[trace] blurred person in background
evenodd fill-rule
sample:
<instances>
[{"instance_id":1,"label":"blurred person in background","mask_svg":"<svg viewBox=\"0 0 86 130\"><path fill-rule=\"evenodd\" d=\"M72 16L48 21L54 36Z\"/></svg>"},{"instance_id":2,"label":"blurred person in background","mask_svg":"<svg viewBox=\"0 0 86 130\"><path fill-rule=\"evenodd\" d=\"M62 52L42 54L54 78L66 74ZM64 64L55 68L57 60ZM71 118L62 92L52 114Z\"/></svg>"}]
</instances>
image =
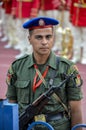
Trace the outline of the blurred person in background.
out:
<instances>
[{"instance_id":1,"label":"blurred person in background","mask_svg":"<svg viewBox=\"0 0 86 130\"><path fill-rule=\"evenodd\" d=\"M7 2L3 0L1 0L0 3L0 34L1 38L0 41L3 42L7 42L8 40L7 26L6 23L7 25L6 16L6 9L5 11L6 4ZM9 10L10 10L10 9L9 8Z\"/></svg>"},{"instance_id":2,"label":"blurred person in background","mask_svg":"<svg viewBox=\"0 0 86 130\"><path fill-rule=\"evenodd\" d=\"M77 62L79 62L83 64L86 64L86 0L73 0L71 1L70 16L70 20L72 24L72 28L74 40L73 49L73 56L72 61L76 63Z\"/></svg>"},{"instance_id":3,"label":"blurred person in background","mask_svg":"<svg viewBox=\"0 0 86 130\"><path fill-rule=\"evenodd\" d=\"M15 24L16 24L15 20L12 15L11 13L12 11L12 0L6 0L4 1L3 2L3 7L5 10L5 22L4 29L6 33L6 35L8 38L7 45L3 46L6 48L13 48L17 43L16 37L15 33L16 35L15 30ZM5 40L4 36L1 40L1 41L5 41Z\"/></svg>"}]
</instances>

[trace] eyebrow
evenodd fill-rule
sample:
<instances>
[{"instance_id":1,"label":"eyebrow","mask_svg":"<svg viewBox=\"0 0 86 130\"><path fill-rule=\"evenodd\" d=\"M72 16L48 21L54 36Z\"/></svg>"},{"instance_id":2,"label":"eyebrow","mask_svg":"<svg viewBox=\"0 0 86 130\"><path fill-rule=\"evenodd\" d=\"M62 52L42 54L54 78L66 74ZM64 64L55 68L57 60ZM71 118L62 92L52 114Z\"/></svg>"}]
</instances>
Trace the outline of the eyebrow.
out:
<instances>
[{"instance_id":1,"label":"eyebrow","mask_svg":"<svg viewBox=\"0 0 86 130\"><path fill-rule=\"evenodd\" d=\"M41 37L53 36L53 34L49 34L43 35L38 34L38 36L36 33L35 37L39 37L43 38Z\"/></svg>"},{"instance_id":2,"label":"eyebrow","mask_svg":"<svg viewBox=\"0 0 86 130\"><path fill-rule=\"evenodd\" d=\"M54 35L52 34L47 34L45 35L37 34L34 36L45 36Z\"/></svg>"}]
</instances>

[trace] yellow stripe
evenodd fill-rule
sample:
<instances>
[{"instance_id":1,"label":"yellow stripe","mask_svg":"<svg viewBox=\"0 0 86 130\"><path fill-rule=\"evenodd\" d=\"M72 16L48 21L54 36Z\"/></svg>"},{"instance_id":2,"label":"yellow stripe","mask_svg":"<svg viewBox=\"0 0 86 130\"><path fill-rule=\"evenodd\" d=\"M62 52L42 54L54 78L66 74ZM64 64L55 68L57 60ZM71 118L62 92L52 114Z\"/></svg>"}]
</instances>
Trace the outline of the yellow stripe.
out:
<instances>
[{"instance_id":1,"label":"yellow stripe","mask_svg":"<svg viewBox=\"0 0 86 130\"><path fill-rule=\"evenodd\" d=\"M74 6L77 7L82 8L86 8L86 4L82 4L74 3Z\"/></svg>"},{"instance_id":2,"label":"yellow stripe","mask_svg":"<svg viewBox=\"0 0 86 130\"><path fill-rule=\"evenodd\" d=\"M18 0L16 1L27 2L32 2L34 0Z\"/></svg>"}]
</instances>

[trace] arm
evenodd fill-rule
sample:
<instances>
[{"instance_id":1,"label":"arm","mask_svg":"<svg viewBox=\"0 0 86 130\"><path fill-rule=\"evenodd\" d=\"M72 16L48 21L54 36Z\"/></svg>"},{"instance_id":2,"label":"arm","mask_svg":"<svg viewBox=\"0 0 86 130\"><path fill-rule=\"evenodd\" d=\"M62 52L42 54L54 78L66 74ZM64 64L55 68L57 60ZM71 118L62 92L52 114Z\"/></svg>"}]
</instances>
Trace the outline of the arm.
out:
<instances>
[{"instance_id":1,"label":"arm","mask_svg":"<svg viewBox=\"0 0 86 130\"><path fill-rule=\"evenodd\" d=\"M68 93L68 97L70 109L71 119L71 128L76 125L78 124L82 124L83 120L82 119L82 102L83 94L82 87L83 81L78 69L76 65L72 65L72 67L71 65L68 71L70 73L71 72L72 74L72 71L75 75L75 78L68 83L68 86L71 86L67 88ZM81 130L83 129L79 127L77 130Z\"/></svg>"},{"instance_id":2,"label":"arm","mask_svg":"<svg viewBox=\"0 0 86 130\"><path fill-rule=\"evenodd\" d=\"M77 124L82 124L83 120L82 122L82 104L81 100L79 101L70 101L69 103L71 111L71 127L72 127ZM82 128L78 128L77 130L82 130Z\"/></svg>"},{"instance_id":3,"label":"arm","mask_svg":"<svg viewBox=\"0 0 86 130\"><path fill-rule=\"evenodd\" d=\"M17 96L16 89L14 85L16 81L16 77L14 73L12 65L11 65L8 70L6 79L7 87L8 85L6 96L8 100L9 103L17 103Z\"/></svg>"}]
</instances>

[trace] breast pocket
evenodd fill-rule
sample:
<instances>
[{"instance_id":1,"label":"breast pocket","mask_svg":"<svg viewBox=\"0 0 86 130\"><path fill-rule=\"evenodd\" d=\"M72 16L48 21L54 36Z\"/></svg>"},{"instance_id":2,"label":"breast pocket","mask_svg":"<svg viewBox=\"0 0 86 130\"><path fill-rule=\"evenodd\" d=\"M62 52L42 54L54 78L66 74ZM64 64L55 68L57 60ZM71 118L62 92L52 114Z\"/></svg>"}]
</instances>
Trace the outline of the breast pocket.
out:
<instances>
[{"instance_id":1,"label":"breast pocket","mask_svg":"<svg viewBox=\"0 0 86 130\"><path fill-rule=\"evenodd\" d=\"M26 104L24 103L28 104L29 103L30 91L31 85L30 80L26 81L24 81L18 80L15 84L16 87L17 97L18 102L22 103Z\"/></svg>"}]
</instances>

